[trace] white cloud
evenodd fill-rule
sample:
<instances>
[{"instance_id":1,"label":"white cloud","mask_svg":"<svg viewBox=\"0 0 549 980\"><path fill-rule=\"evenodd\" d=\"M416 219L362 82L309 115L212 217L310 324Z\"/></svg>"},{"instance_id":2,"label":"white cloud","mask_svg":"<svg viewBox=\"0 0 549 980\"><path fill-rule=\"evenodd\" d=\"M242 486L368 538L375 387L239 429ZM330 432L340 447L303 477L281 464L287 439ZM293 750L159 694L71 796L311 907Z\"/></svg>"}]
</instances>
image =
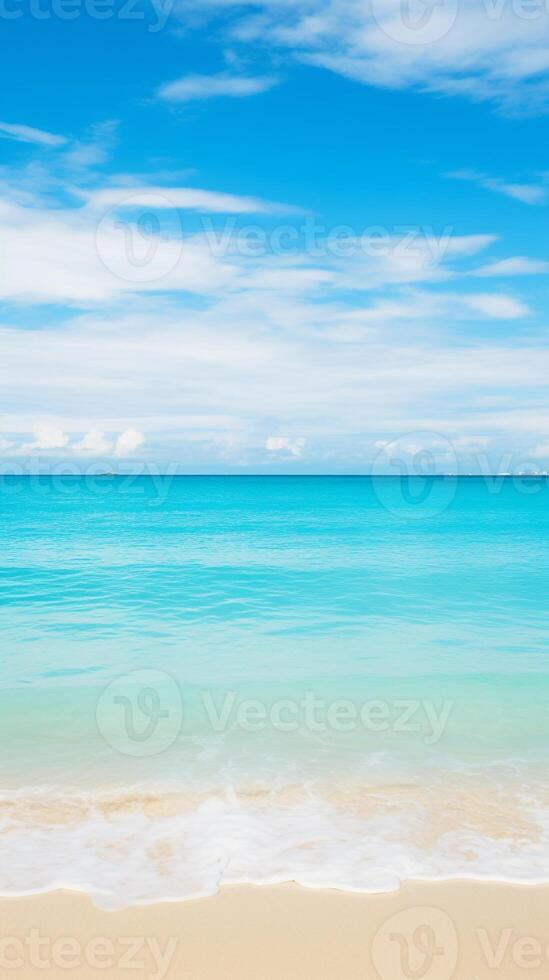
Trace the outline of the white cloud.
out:
<instances>
[{"instance_id":1,"label":"white cloud","mask_svg":"<svg viewBox=\"0 0 549 980\"><path fill-rule=\"evenodd\" d=\"M208 213L237 214L265 214L292 213L297 210L293 206L247 197L188 187L144 186L127 185L122 187L111 187L94 191L80 192L88 207L95 210L114 208L127 209L146 208L163 211L174 209L200 211Z\"/></svg>"},{"instance_id":2,"label":"white cloud","mask_svg":"<svg viewBox=\"0 0 549 980\"><path fill-rule=\"evenodd\" d=\"M300 438L294 439L286 437L276 437L272 436L266 440L265 447L269 453L288 453L295 457L301 456L306 443L305 438Z\"/></svg>"},{"instance_id":3,"label":"white cloud","mask_svg":"<svg viewBox=\"0 0 549 980\"><path fill-rule=\"evenodd\" d=\"M513 276L543 274L549 273L549 262L545 261L534 260L526 257L518 256L490 263L474 271L474 276L483 277Z\"/></svg>"},{"instance_id":4,"label":"white cloud","mask_svg":"<svg viewBox=\"0 0 549 980\"><path fill-rule=\"evenodd\" d=\"M463 304L476 312L488 317L498 319L516 319L529 315L529 310L527 306L519 301L511 297L498 294L488 294L475 294L462 297Z\"/></svg>"},{"instance_id":5,"label":"white cloud","mask_svg":"<svg viewBox=\"0 0 549 980\"><path fill-rule=\"evenodd\" d=\"M91 126L84 138L74 142L63 153L60 159L60 163L64 169L79 176L84 172L105 163L114 144L118 127L118 120L108 120L101 123Z\"/></svg>"},{"instance_id":6,"label":"white cloud","mask_svg":"<svg viewBox=\"0 0 549 980\"><path fill-rule=\"evenodd\" d=\"M451 442L453 447L456 451L467 451L484 450L490 444L490 437L479 435L461 435L452 438Z\"/></svg>"},{"instance_id":7,"label":"white cloud","mask_svg":"<svg viewBox=\"0 0 549 980\"><path fill-rule=\"evenodd\" d=\"M52 453L69 450L73 454L77 456L105 456L114 451L114 455L121 457L129 456L137 450L145 441L145 436L134 428L127 428L119 434L115 442L107 438L103 430L96 428L92 428L87 431L81 440L69 444L69 436L66 430L54 424L43 424L33 428L34 442L18 444L12 440L5 440L0 437L0 452L14 451L16 455L27 455L37 451ZM67 420L66 429L71 429L80 424L80 420ZM23 419L22 424L23 430L26 423Z\"/></svg>"},{"instance_id":8,"label":"white cloud","mask_svg":"<svg viewBox=\"0 0 549 980\"><path fill-rule=\"evenodd\" d=\"M0 136L20 142L29 143L45 146L59 146L67 142L64 137L21 124L12 124L4 122L0 122Z\"/></svg>"},{"instance_id":9,"label":"white cloud","mask_svg":"<svg viewBox=\"0 0 549 980\"><path fill-rule=\"evenodd\" d=\"M112 442L107 439L103 431L96 429L91 429L85 435L81 441L73 445L72 449L76 453L80 453L92 455L106 455L112 448Z\"/></svg>"},{"instance_id":10,"label":"white cloud","mask_svg":"<svg viewBox=\"0 0 549 980\"><path fill-rule=\"evenodd\" d=\"M472 256L485 249L496 241L496 235L481 235L455 236L448 230L436 236L432 230L417 228L408 234L387 236L384 243L374 235L364 249L364 240L351 262L348 258L340 267L340 281L349 287L364 288L368 285L378 287L382 285L430 282L437 282L454 276L451 260Z\"/></svg>"},{"instance_id":11,"label":"white cloud","mask_svg":"<svg viewBox=\"0 0 549 980\"><path fill-rule=\"evenodd\" d=\"M530 455L534 458L539 459L545 459L549 460L549 443L537 445L534 449L530 451Z\"/></svg>"},{"instance_id":12,"label":"white cloud","mask_svg":"<svg viewBox=\"0 0 549 980\"><path fill-rule=\"evenodd\" d=\"M1 415L0 430L10 442L15 432L27 434L41 421L33 442L16 451L101 455L182 461L199 469L200 461L283 467L293 457L337 462L346 451L351 465L363 457L375 438L412 429L485 433L522 431L544 424L540 391L549 373L549 354L542 326L531 317L527 342L498 342L492 318L512 319L529 313L526 305L505 292L470 294L459 288L464 277L480 275L478 254L494 245L495 235L481 233L461 236L425 229L414 237L388 233L382 254L361 250L358 236L347 238L355 253L341 256L324 247L316 258L300 245L294 254L243 254L230 231L227 250L218 255L206 235L174 234L170 206L156 208L162 234L143 237L132 209L117 208L123 190L119 182L81 196L77 206L47 207L37 199L17 203L8 190L0 202L0 229L5 247L0 272L0 294L14 304L56 302L74 305L72 314L40 311L40 329L30 331L13 326L22 321L21 306L14 306L13 324L0 325L0 385L13 416ZM181 187L178 206L223 208L254 200ZM156 247L151 281L129 259L127 250ZM532 272L531 260L517 258L491 263L502 275ZM128 187L137 197L136 208L149 209L150 194L163 193L161 186ZM309 441L289 434L304 431ZM104 219L101 207L115 209ZM25 408L21 403L21 383L25 390ZM53 414L43 417L46 403Z\"/></svg>"},{"instance_id":13,"label":"white cloud","mask_svg":"<svg viewBox=\"0 0 549 980\"><path fill-rule=\"evenodd\" d=\"M115 446L115 456L124 457L130 455L138 449L145 441L142 433L132 428L128 428L118 436Z\"/></svg>"},{"instance_id":14,"label":"white cloud","mask_svg":"<svg viewBox=\"0 0 549 980\"><path fill-rule=\"evenodd\" d=\"M542 204L546 203L548 199L547 190L543 187L526 184L510 183L503 181L487 181L484 186L490 189L527 204L531 205Z\"/></svg>"},{"instance_id":15,"label":"white cloud","mask_svg":"<svg viewBox=\"0 0 549 980\"><path fill-rule=\"evenodd\" d=\"M487 175L465 170L452 172L447 174L449 178L473 182L486 189L530 205L546 204L549 200L549 193L545 184L520 183L498 178L491 177Z\"/></svg>"},{"instance_id":16,"label":"white cloud","mask_svg":"<svg viewBox=\"0 0 549 980\"><path fill-rule=\"evenodd\" d=\"M228 282L236 272L230 265L214 258L203 239L169 232L151 233L141 228L138 219L123 224L115 211L100 221L84 209L53 209L25 208L0 199L0 232L3 242L3 254L0 266L0 297L35 302L59 302L92 303L109 301L122 294L163 289L200 293L213 291Z\"/></svg>"},{"instance_id":17,"label":"white cloud","mask_svg":"<svg viewBox=\"0 0 549 980\"><path fill-rule=\"evenodd\" d=\"M205 294L226 287L241 275L235 257L229 262L217 256L207 235L185 233L176 209L183 208L238 214L291 212L293 208L255 199L189 188L118 188L100 189L80 196L86 203L80 207L40 207L38 201L27 207L6 196L0 199L0 234L3 244L3 254L0 266L0 297L29 303L44 302L105 303L122 294L166 290Z\"/></svg>"},{"instance_id":18,"label":"white cloud","mask_svg":"<svg viewBox=\"0 0 549 980\"><path fill-rule=\"evenodd\" d=\"M254 0L253 4L237 3L230 0L211 1L207 6L212 12L221 10L232 17L231 37L243 44L253 46L255 54L259 44L289 50L296 59L328 69L367 85L392 88L413 88L478 100L494 100L505 110L532 112L543 108L549 99L549 18L543 4L537 5L521 0L512 3L482 2L467 0L459 2L403 4L398 0L302 0ZM186 17L187 7L182 5L181 14Z\"/></svg>"},{"instance_id":19,"label":"white cloud","mask_svg":"<svg viewBox=\"0 0 549 980\"><path fill-rule=\"evenodd\" d=\"M431 249L434 253L434 258L444 259L446 255L455 256L469 256L474 255L490 246L497 241L497 236L493 234L484 234L458 235L447 233L439 239L432 237L426 239Z\"/></svg>"},{"instance_id":20,"label":"white cloud","mask_svg":"<svg viewBox=\"0 0 549 980\"><path fill-rule=\"evenodd\" d=\"M163 85L158 92L159 97L166 100L182 103L199 100L205 100L218 97L245 97L265 92L277 85L277 79L270 76L244 77L225 72L214 75L192 74Z\"/></svg>"},{"instance_id":21,"label":"white cloud","mask_svg":"<svg viewBox=\"0 0 549 980\"><path fill-rule=\"evenodd\" d=\"M385 455L396 458L402 454L409 456L417 456L423 453L433 453L439 455L448 455L452 453L452 445L443 437L436 434L418 432L414 434L409 434L392 441L378 440L374 443L375 447L380 450L380 455Z\"/></svg>"},{"instance_id":22,"label":"white cloud","mask_svg":"<svg viewBox=\"0 0 549 980\"><path fill-rule=\"evenodd\" d=\"M63 430L54 426L45 424L37 426L33 429L34 442L27 444L23 447L23 452L28 452L36 450L53 450L66 448L70 439Z\"/></svg>"},{"instance_id":23,"label":"white cloud","mask_svg":"<svg viewBox=\"0 0 549 980\"><path fill-rule=\"evenodd\" d=\"M239 289L245 284L248 289L282 290L286 292L325 292L341 290L373 291L385 287L401 287L417 284L440 283L457 275L455 264L487 248L497 240L495 235L454 236L448 229L437 236L431 228L416 228L406 234L366 233L360 237L339 235L316 239L309 256L306 250L299 252L299 244L293 259L284 255L266 255L244 265L243 276L234 281ZM357 314L361 319L391 319L398 315L411 316L419 315L418 303L406 303L384 300L366 310L362 307ZM426 306L440 308L440 301L433 293L430 297L423 293L421 315L427 314ZM241 250L236 233L233 244L224 250L232 256L238 256ZM247 254L245 240L243 250Z\"/></svg>"},{"instance_id":24,"label":"white cloud","mask_svg":"<svg viewBox=\"0 0 549 980\"><path fill-rule=\"evenodd\" d=\"M133 430L146 440L146 458L180 463L194 470L221 460L253 466L268 454L274 463L291 457L293 451L321 463L320 445L334 467L346 454L352 468L364 457L366 433L373 439L417 431L494 436L520 446L526 433L535 432L538 444L549 436L546 388L549 375L549 353L545 336L521 345L516 340L498 341L489 330L484 338L470 332L461 341L451 318L460 312L454 299L427 330L425 318L372 325L348 344L332 337L350 312L344 305L319 304L274 294L222 294L209 310L184 310L169 300L136 304L130 309L78 316L60 325L53 320L32 333L13 328L1 331L0 385L5 405L13 408L0 417L0 434L8 440L35 427L29 414L33 405L48 403L56 416L47 422L63 437L45 440L50 446L94 429L109 433ZM119 448L125 451L136 446L138 436L124 436ZM313 448L305 452L295 433L305 433ZM22 379L25 385L25 406L17 408ZM86 414L94 404L95 418Z\"/></svg>"}]
</instances>

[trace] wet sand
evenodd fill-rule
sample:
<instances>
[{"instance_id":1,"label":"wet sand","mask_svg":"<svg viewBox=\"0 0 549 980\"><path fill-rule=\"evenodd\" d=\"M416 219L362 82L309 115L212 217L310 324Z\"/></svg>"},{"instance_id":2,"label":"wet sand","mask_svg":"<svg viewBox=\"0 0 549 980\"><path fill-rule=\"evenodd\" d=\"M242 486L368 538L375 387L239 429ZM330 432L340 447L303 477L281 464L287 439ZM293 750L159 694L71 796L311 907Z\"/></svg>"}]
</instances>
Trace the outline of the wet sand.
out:
<instances>
[{"instance_id":1,"label":"wet sand","mask_svg":"<svg viewBox=\"0 0 549 980\"><path fill-rule=\"evenodd\" d=\"M134 907L118 912L99 911L86 896L67 892L0 900L0 976L27 979L71 977L75 980L120 980L126 976L142 980L400 980L485 980L518 980L524 976L537 980L549 976L549 887L503 885L462 881L437 883L406 883L399 892L373 895L307 890L294 885L270 887L230 886L214 897L193 901Z\"/></svg>"}]
</instances>

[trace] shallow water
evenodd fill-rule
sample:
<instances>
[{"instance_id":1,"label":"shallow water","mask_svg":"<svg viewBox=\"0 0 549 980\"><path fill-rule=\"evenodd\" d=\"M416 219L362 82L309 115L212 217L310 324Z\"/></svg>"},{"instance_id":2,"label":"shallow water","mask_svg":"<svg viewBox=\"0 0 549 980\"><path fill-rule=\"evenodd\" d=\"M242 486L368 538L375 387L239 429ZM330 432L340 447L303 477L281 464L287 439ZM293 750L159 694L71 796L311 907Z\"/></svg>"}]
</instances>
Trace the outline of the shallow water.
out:
<instances>
[{"instance_id":1,"label":"shallow water","mask_svg":"<svg viewBox=\"0 0 549 980\"><path fill-rule=\"evenodd\" d=\"M462 875L549 881L549 792L544 785L549 753L547 624L549 497L548 480L341 478L12 478L5 478L0 497L2 542L0 581L2 635L0 805L0 891L9 894L60 885L85 888L103 905L209 893L222 881L287 880L365 890L395 887L402 878Z\"/></svg>"}]
</instances>

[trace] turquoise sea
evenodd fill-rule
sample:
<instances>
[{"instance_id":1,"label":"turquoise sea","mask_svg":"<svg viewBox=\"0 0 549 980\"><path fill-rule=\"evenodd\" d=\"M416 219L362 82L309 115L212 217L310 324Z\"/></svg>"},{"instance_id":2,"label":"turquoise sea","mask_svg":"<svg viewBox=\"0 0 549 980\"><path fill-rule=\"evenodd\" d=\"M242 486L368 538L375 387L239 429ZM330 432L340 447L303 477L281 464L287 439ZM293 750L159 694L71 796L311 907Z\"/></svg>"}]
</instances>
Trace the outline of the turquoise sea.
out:
<instances>
[{"instance_id":1,"label":"turquoise sea","mask_svg":"<svg viewBox=\"0 0 549 980\"><path fill-rule=\"evenodd\" d=\"M0 622L2 627L0 713L0 894L17 894L61 886L86 890L103 907L213 893L222 882L297 880L303 884L365 891L396 888L404 878L476 877L525 881L549 880L549 650L549 479L503 478L57 476L1 478Z\"/></svg>"}]
</instances>

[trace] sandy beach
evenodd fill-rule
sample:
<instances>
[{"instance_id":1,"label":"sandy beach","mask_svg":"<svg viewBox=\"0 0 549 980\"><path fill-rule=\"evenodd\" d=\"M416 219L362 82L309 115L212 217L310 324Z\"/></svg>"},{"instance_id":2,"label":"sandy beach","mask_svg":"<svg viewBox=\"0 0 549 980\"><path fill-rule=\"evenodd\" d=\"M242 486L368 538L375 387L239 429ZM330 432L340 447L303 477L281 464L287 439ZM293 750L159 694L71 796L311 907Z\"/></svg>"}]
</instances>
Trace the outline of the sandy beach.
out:
<instances>
[{"instance_id":1,"label":"sandy beach","mask_svg":"<svg viewBox=\"0 0 549 980\"><path fill-rule=\"evenodd\" d=\"M549 967L549 887L515 886L473 882L408 883L397 893L370 895L307 890L291 885L272 887L226 887L218 896L195 901L132 908L119 912L101 912L83 895L65 892L0 901L0 963L2 976L12 976L27 980L64 976L80 980L115 980L127 976L148 980L351 980L379 977L383 980L472 980L490 977L507 980L523 977L547 978Z\"/></svg>"}]
</instances>

